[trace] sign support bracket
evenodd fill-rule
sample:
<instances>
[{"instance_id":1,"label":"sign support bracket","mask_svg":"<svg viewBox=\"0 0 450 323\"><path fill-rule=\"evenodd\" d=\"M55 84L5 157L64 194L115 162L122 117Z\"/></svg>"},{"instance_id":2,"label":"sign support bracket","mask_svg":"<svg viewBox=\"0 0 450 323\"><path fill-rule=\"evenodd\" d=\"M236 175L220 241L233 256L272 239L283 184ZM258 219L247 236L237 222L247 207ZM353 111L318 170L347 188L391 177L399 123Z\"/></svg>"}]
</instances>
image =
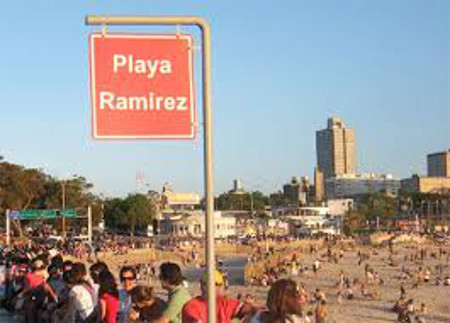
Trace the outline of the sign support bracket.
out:
<instances>
[{"instance_id":1,"label":"sign support bracket","mask_svg":"<svg viewBox=\"0 0 450 323\"><path fill-rule=\"evenodd\" d=\"M209 25L205 19L199 17L185 16L86 16L85 21L86 25L164 25L169 26L186 25L197 26L201 30L202 38L202 87L203 103L204 133L204 176L206 207L206 256L208 292L207 294L208 302L208 323L216 323L216 302L215 281L214 277L215 271L214 228L213 162L213 140L211 96L211 68L210 29Z\"/></svg>"}]
</instances>

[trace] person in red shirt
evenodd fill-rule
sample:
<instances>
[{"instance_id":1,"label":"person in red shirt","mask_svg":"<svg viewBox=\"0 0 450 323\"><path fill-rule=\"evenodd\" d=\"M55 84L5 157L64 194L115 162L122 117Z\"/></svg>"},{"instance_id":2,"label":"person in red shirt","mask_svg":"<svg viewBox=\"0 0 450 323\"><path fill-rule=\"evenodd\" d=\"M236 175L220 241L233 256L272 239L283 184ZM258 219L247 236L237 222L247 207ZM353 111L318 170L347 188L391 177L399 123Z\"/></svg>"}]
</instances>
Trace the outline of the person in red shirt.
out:
<instances>
[{"instance_id":1,"label":"person in red shirt","mask_svg":"<svg viewBox=\"0 0 450 323\"><path fill-rule=\"evenodd\" d=\"M31 270L33 270L27 274L26 277L26 285L29 289L33 289L44 283L47 275L45 270L46 268L45 263L40 259L36 259L32 262L31 266Z\"/></svg>"},{"instance_id":2,"label":"person in red shirt","mask_svg":"<svg viewBox=\"0 0 450 323\"><path fill-rule=\"evenodd\" d=\"M119 309L119 295L116 281L112 273L107 270L103 270L99 275L99 281L100 285L99 290L99 296L101 307L101 317L102 323L116 323L116 319Z\"/></svg>"},{"instance_id":3,"label":"person in red shirt","mask_svg":"<svg viewBox=\"0 0 450 323\"><path fill-rule=\"evenodd\" d=\"M216 292L216 301L217 323L231 323L232 319L237 318L242 318L244 314L244 307L239 300L227 298L223 291L224 281L222 274L216 270L215 274ZM205 272L202 276L200 281L201 285L201 295L188 301L183 308L182 315L182 323L205 323L208 321L207 316L207 276Z\"/></svg>"}]
</instances>

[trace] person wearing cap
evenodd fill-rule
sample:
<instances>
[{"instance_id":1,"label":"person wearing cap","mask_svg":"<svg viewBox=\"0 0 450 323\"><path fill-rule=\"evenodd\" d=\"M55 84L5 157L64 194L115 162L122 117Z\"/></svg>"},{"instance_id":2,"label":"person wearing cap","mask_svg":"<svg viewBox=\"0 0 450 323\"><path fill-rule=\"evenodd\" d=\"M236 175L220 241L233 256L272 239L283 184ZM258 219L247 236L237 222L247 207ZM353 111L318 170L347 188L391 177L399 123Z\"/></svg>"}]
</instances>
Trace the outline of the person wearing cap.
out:
<instances>
[{"instance_id":1,"label":"person wearing cap","mask_svg":"<svg viewBox=\"0 0 450 323\"><path fill-rule=\"evenodd\" d=\"M214 274L214 278L216 286L216 301L217 323L231 323L232 319L237 318L242 319L245 311L244 307L240 301L236 299L228 299L223 290L224 284L224 279L222 274L216 270ZM192 299L184 306L182 320L183 323L196 323L201 322L205 323L208 321L207 312L208 305L207 302L207 275L205 271L202 276L200 281L201 285L201 295Z\"/></svg>"},{"instance_id":2,"label":"person wearing cap","mask_svg":"<svg viewBox=\"0 0 450 323\"><path fill-rule=\"evenodd\" d=\"M183 284L184 278L182 274L181 269L177 264L169 262L161 263L159 279L160 278L162 288L168 291L168 299L167 306L163 313L162 317L156 320L152 320L152 323L182 323L182 311L183 307L191 298L189 292Z\"/></svg>"}]
</instances>

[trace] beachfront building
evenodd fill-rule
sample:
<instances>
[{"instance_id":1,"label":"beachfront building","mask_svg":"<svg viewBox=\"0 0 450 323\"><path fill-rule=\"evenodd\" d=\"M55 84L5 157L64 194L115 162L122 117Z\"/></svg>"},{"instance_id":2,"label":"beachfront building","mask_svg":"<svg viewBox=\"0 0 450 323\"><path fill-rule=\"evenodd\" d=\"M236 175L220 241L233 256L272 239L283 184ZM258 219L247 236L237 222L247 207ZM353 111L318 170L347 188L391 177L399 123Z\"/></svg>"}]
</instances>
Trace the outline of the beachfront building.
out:
<instances>
[{"instance_id":1,"label":"beachfront building","mask_svg":"<svg viewBox=\"0 0 450 323\"><path fill-rule=\"evenodd\" d=\"M383 219L376 219L368 221L369 227L374 229L391 230L396 230L408 232L423 232L427 225L427 221L416 216L414 217L398 217Z\"/></svg>"},{"instance_id":2,"label":"beachfront building","mask_svg":"<svg viewBox=\"0 0 450 323\"><path fill-rule=\"evenodd\" d=\"M258 236L285 236L289 234L289 222L285 219L279 219L263 218L256 220L255 225L256 231Z\"/></svg>"},{"instance_id":3,"label":"beachfront building","mask_svg":"<svg viewBox=\"0 0 450 323\"><path fill-rule=\"evenodd\" d=\"M273 208L272 213L272 217L277 218L281 218L289 216L322 216L326 217L329 213L329 209L327 206L311 207L302 207L289 206L283 207Z\"/></svg>"},{"instance_id":4,"label":"beachfront building","mask_svg":"<svg viewBox=\"0 0 450 323\"><path fill-rule=\"evenodd\" d=\"M326 204L328 208L329 212L328 214L333 217L344 216L351 210L353 209L354 205L354 199L350 199L346 198L348 199L331 199L327 200Z\"/></svg>"},{"instance_id":5,"label":"beachfront building","mask_svg":"<svg viewBox=\"0 0 450 323\"><path fill-rule=\"evenodd\" d=\"M160 225L161 234L168 238L202 238L205 234L205 211L189 211L191 212L169 213L164 213ZM215 238L219 239L237 236L236 235L236 218L229 216L223 216L220 211L214 211L215 233Z\"/></svg>"},{"instance_id":6,"label":"beachfront building","mask_svg":"<svg viewBox=\"0 0 450 323\"><path fill-rule=\"evenodd\" d=\"M326 179L325 182L326 189L325 190L327 199L331 199L352 197L379 192L385 192L394 196L397 195L401 185L400 180L395 178L389 174L382 175L368 174L362 174L358 175L352 174L344 174L338 176Z\"/></svg>"},{"instance_id":7,"label":"beachfront building","mask_svg":"<svg viewBox=\"0 0 450 323\"><path fill-rule=\"evenodd\" d=\"M320 233L331 234L340 234L340 230L342 221L342 216L333 216L330 214L330 210L328 206L320 206L318 207L299 207L295 208L291 207L286 207L278 208L273 210L273 216L277 218L281 218L289 223L289 233L295 236L304 235L308 235Z\"/></svg>"},{"instance_id":8,"label":"beachfront building","mask_svg":"<svg viewBox=\"0 0 450 323\"><path fill-rule=\"evenodd\" d=\"M433 193L443 193L450 192L450 177L429 177L414 175L410 178L401 180L401 190L408 192Z\"/></svg>"},{"instance_id":9,"label":"beachfront building","mask_svg":"<svg viewBox=\"0 0 450 323\"><path fill-rule=\"evenodd\" d=\"M305 216L299 217L289 216L289 230L291 235L297 236L319 234L319 233L326 234L336 235L340 233L341 222L339 218L326 217L320 216L310 215L312 216Z\"/></svg>"}]
</instances>

